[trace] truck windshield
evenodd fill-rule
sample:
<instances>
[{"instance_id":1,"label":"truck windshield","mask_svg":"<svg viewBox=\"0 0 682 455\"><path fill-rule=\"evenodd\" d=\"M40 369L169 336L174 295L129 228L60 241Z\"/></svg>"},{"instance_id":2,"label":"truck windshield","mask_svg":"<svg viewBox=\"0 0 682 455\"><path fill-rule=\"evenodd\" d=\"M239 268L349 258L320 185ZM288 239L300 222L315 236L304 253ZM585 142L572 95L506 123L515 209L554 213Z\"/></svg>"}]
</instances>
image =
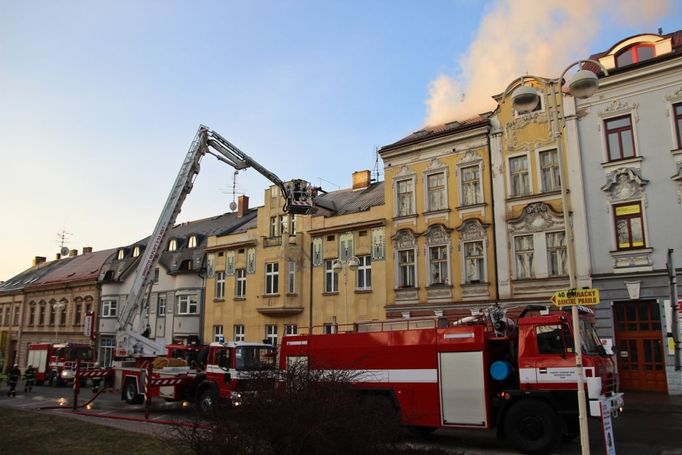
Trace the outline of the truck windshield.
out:
<instances>
[{"instance_id":1,"label":"truck windshield","mask_svg":"<svg viewBox=\"0 0 682 455\"><path fill-rule=\"evenodd\" d=\"M593 324L587 320L581 319L580 322L580 326L582 342L582 347L583 353L590 355L599 355L604 352L602 345Z\"/></svg>"},{"instance_id":2,"label":"truck windshield","mask_svg":"<svg viewBox=\"0 0 682 455\"><path fill-rule=\"evenodd\" d=\"M271 347L261 346L238 346L235 351L235 366L237 370L260 370L275 369L275 349Z\"/></svg>"},{"instance_id":3,"label":"truck windshield","mask_svg":"<svg viewBox=\"0 0 682 455\"><path fill-rule=\"evenodd\" d=\"M90 348L72 348L67 351L66 360L76 360L78 359L83 360L92 360L92 353Z\"/></svg>"}]
</instances>

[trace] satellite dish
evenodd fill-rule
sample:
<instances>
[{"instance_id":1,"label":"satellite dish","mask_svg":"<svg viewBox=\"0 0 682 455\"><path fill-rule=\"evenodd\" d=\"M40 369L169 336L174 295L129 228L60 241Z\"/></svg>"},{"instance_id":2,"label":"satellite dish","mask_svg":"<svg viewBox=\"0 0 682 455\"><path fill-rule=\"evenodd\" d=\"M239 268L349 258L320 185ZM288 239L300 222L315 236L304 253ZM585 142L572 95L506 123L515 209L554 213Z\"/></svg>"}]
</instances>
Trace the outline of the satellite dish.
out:
<instances>
[{"instance_id":1,"label":"satellite dish","mask_svg":"<svg viewBox=\"0 0 682 455\"><path fill-rule=\"evenodd\" d=\"M237 208L237 205L233 200L229 205L230 210L234 212Z\"/></svg>"},{"instance_id":2,"label":"satellite dish","mask_svg":"<svg viewBox=\"0 0 682 455\"><path fill-rule=\"evenodd\" d=\"M69 249L67 247L63 246L60 250L61 257L62 256L67 256L69 253Z\"/></svg>"}]
</instances>

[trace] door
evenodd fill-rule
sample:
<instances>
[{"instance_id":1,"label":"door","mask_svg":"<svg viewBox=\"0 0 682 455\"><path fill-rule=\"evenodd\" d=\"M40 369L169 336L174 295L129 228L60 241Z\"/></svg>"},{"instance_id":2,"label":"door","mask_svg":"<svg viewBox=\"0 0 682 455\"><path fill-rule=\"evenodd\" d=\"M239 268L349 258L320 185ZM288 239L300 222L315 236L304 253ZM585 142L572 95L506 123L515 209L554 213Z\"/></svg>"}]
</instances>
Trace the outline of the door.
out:
<instances>
[{"instance_id":1,"label":"door","mask_svg":"<svg viewBox=\"0 0 682 455\"><path fill-rule=\"evenodd\" d=\"M480 350L473 352L454 352L440 353L440 385L442 412L442 420L444 424L462 424L486 427L487 421L483 354Z\"/></svg>"},{"instance_id":2,"label":"door","mask_svg":"<svg viewBox=\"0 0 682 455\"><path fill-rule=\"evenodd\" d=\"M621 391L636 391L667 392L664 352L659 306L656 301L636 300L637 301L615 302L613 306L616 343L616 351Z\"/></svg>"}]
</instances>

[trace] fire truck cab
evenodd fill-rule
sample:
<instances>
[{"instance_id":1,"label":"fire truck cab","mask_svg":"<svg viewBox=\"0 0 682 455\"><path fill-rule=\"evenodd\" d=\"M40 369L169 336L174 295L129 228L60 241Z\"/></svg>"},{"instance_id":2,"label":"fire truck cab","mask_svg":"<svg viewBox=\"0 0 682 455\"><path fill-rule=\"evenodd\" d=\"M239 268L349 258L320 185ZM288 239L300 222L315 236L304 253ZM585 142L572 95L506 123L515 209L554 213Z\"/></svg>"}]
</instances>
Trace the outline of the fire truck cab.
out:
<instances>
[{"instance_id":1,"label":"fire truck cab","mask_svg":"<svg viewBox=\"0 0 682 455\"><path fill-rule=\"evenodd\" d=\"M334 334L285 336L280 353L280 368L284 370L293 363L306 362L309 369L348 372L353 386L364 394L370 393L387 400L406 426L416 432L427 433L438 428L497 428L498 436L505 438L520 450L529 453L547 453L563 437L571 437L579 433L575 358L571 334L571 319L561 312L543 316L521 317L515 322L507 319L496 325L474 317L454 322L442 320L396 320L356 325L354 331ZM607 400L615 410L622 406L622 394L617 394L614 362L602 348L591 323L581 318L583 334L583 358L591 416L600 416L599 400Z\"/></svg>"}]
</instances>

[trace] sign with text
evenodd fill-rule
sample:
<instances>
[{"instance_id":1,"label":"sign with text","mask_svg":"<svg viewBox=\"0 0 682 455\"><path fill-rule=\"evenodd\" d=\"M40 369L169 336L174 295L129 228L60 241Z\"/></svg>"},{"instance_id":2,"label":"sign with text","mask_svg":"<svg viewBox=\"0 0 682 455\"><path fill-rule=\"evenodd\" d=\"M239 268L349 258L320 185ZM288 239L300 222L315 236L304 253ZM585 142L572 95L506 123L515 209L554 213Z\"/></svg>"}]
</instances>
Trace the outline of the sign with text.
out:
<instances>
[{"instance_id":1,"label":"sign with text","mask_svg":"<svg viewBox=\"0 0 682 455\"><path fill-rule=\"evenodd\" d=\"M608 455L616 455L616 451L611 416L611 410L610 403L606 400L600 400L602 427L604 440L605 454Z\"/></svg>"},{"instance_id":2,"label":"sign with text","mask_svg":"<svg viewBox=\"0 0 682 455\"><path fill-rule=\"evenodd\" d=\"M553 293L551 299L552 303L557 306L577 305L590 306L600 304L600 294L599 289L593 288L586 289L564 290Z\"/></svg>"}]
</instances>

